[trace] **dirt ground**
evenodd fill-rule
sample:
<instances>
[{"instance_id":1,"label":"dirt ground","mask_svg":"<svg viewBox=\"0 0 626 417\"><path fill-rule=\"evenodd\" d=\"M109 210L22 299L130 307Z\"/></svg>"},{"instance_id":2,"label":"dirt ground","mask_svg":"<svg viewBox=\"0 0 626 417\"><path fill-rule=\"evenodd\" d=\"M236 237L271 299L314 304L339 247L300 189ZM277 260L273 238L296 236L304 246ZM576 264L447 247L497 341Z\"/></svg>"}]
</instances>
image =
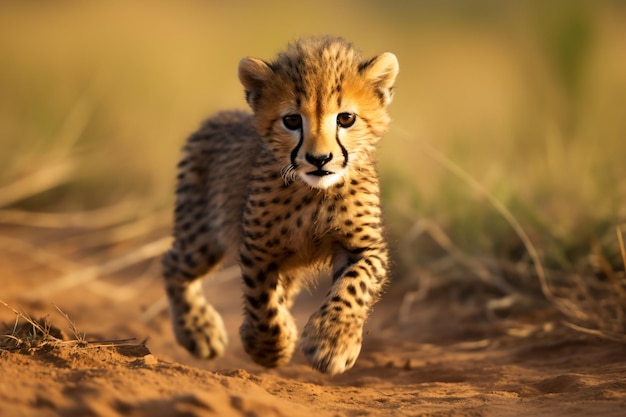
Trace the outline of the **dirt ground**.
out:
<instances>
[{"instance_id":1,"label":"dirt ground","mask_svg":"<svg viewBox=\"0 0 626 417\"><path fill-rule=\"evenodd\" d=\"M406 288L393 287L381 303L377 305L369 321L362 353L354 368L342 375L332 377L312 371L299 353L289 365L271 371L253 364L243 351L237 335L241 316L239 283L228 270L206 287L208 297L223 315L229 331L230 345L226 356L213 362L195 360L175 343L163 297L156 263L146 263L98 278L88 274L62 285L63 265L72 237L54 238L54 234L10 229L4 231L4 237L26 236L0 246L0 299L35 318L47 315L53 325L72 335L66 320L53 305L65 311L90 343L86 346L67 345L24 353L0 351L0 415L5 416L206 416L581 416L623 416L626 411L626 346L579 334L560 325L554 312L545 307L502 317L476 314L476 307L449 300L445 293L406 305ZM320 298L314 289L303 294L294 309L300 329ZM74 250L72 259L81 266L98 259L98 251L80 254ZM7 323L10 334L16 314L0 305L0 321ZM37 256L25 256L32 246L38 250ZM320 292L327 282L319 282ZM113 347L105 341L115 339Z\"/></svg>"}]
</instances>

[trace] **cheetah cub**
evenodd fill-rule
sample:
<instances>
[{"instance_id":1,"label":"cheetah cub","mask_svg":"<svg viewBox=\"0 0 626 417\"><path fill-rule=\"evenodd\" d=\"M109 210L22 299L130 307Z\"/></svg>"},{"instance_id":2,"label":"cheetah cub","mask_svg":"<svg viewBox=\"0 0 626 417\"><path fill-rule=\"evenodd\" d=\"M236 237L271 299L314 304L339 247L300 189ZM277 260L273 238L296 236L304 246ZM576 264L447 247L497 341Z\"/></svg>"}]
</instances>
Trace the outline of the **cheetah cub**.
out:
<instances>
[{"instance_id":1,"label":"cheetah cub","mask_svg":"<svg viewBox=\"0 0 626 417\"><path fill-rule=\"evenodd\" d=\"M206 121L186 142L179 167L173 246L163 257L165 285L171 307L173 326L178 342L199 358L211 358L223 355L228 338L221 317L203 296L200 277L215 270L229 252L234 251L241 268L244 318L240 330L243 347L256 362L267 367L279 366L289 361L297 344L298 334L290 309L306 275L328 269L332 274L332 285L322 305L310 318L301 335L299 345L314 369L331 374L342 373L353 366L361 349L363 327L372 305L377 301L387 280L388 254L382 228L378 178L375 168L375 146L389 125L388 110L399 65L394 54L384 53L372 59L363 59L352 45L339 38L320 37L299 40L291 44L271 62L246 57L239 62L238 74L253 114L236 111L220 113Z\"/></svg>"}]
</instances>

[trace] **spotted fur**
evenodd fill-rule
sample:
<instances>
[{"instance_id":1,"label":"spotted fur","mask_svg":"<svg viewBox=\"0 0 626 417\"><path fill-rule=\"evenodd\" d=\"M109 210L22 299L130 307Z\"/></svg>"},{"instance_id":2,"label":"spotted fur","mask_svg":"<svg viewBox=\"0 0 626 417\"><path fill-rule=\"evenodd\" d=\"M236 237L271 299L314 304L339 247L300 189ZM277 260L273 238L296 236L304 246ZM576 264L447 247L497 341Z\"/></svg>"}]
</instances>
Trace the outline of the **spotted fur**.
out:
<instances>
[{"instance_id":1,"label":"spotted fur","mask_svg":"<svg viewBox=\"0 0 626 417\"><path fill-rule=\"evenodd\" d=\"M378 177L375 168L375 146L389 125L387 109L393 95L393 86L398 70L397 57L387 52L366 61L349 43L337 38L319 37L299 40L291 44L271 63L253 58L243 58L239 65L239 76L253 114L237 111L222 112L209 119L186 142L179 167L173 247L163 256L165 284L171 307L173 325L178 342L198 357L211 358L222 355L228 341L220 315L207 303L198 278L215 270L230 251L234 251L241 267L244 317L240 335L246 352L260 365L274 367L289 362L298 341L298 332L289 310L307 272L329 269L332 274L332 285L321 307L313 314L304 328L298 344L314 369L331 374L341 373L353 366L361 349L363 326L372 306L379 298L387 279L388 255L382 227Z\"/></svg>"}]
</instances>

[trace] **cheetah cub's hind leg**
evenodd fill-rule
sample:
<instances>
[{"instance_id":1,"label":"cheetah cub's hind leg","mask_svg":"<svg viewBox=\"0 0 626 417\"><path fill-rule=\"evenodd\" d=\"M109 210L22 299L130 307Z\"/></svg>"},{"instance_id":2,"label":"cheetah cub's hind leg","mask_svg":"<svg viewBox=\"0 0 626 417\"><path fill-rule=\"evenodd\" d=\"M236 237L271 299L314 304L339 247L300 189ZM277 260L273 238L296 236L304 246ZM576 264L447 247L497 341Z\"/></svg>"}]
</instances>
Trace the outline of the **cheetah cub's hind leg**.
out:
<instances>
[{"instance_id":1,"label":"cheetah cub's hind leg","mask_svg":"<svg viewBox=\"0 0 626 417\"><path fill-rule=\"evenodd\" d=\"M223 320L219 314L207 301L203 293L201 276L209 270L217 268L217 262L209 263L209 261L217 259L217 256L201 256L197 253L193 254L185 253L182 248L187 247L182 242L184 238L177 237L178 241L173 246L171 250L165 254L162 260L166 291L170 306L173 329L178 343L184 347L195 356L202 359L210 359L223 355L228 342Z\"/></svg>"},{"instance_id":2,"label":"cheetah cub's hind leg","mask_svg":"<svg viewBox=\"0 0 626 417\"><path fill-rule=\"evenodd\" d=\"M171 248L162 258L163 275L165 280L165 287L170 306L173 329L178 343L198 358L209 359L223 355L227 345L227 336L221 316L207 301L202 289L202 276L218 268L224 254L219 242L216 238L218 234L205 213L205 206L197 203L204 198L203 178L183 173L180 175L175 224L175 240Z\"/></svg>"},{"instance_id":3,"label":"cheetah cub's hind leg","mask_svg":"<svg viewBox=\"0 0 626 417\"><path fill-rule=\"evenodd\" d=\"M227 336L221 316L207 301L203 293L201 279L182 284L167 283L166 288L170 306L173 327L177 342L197 357L203 359L210 359L222 356L228 343Z\"/></svg>"}]
</instances>

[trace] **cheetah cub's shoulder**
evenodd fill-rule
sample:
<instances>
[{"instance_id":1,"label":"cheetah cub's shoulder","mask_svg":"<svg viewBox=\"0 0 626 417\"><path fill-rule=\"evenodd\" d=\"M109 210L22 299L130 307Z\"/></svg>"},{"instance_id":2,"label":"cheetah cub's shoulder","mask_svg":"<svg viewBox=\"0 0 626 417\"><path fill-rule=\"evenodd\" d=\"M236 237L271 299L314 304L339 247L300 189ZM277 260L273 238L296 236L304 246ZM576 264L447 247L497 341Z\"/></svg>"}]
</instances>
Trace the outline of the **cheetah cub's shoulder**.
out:
<instances>
[{"instance_id":1,"label":"cheetah cub's shoulder","mask_svg":"<svg viewBox=\"0 0 626 417\"><path fill-rule=\"evenodd\" d=\"M365 60L352 45L339 38L318 37L299 40L291 44L271 62L246 57L240 61L238 74L253 114L235 111L220 113L209 120L187 140L179 166L173 246L163 257L163 271L177 341L198 357L212 358L223 354L228 341L221 317L205 299L199 277L216 269L229 251L235 252L241 267L244 319L239 332L245 349L258 364L273 367L289 362L298 341L298 334L290 309L306 271L328 268L332 274L332 285L321 307L311 316L300 337L299 346L315 369L332 374L341 373L353 366L361 349L363 326L371 307L378 299L387 280L388 255L382 229L378 176L375 169L375 146L389 125L388 109L399 64L394 54L386 53Z\"/></svg>"}]
</instances>

